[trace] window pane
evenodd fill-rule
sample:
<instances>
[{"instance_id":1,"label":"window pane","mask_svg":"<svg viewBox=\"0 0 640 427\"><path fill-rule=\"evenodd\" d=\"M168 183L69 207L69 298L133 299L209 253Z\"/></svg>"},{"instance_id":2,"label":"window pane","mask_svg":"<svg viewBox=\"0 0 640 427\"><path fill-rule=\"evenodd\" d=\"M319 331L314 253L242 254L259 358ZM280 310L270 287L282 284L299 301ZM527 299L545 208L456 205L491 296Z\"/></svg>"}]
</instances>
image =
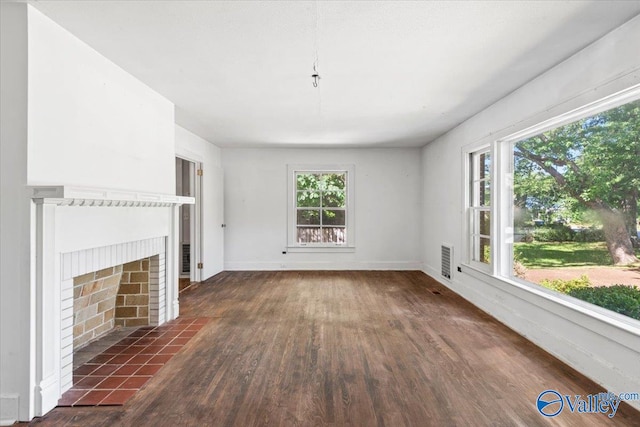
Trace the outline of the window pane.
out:
<instances>
[{"instance_id":1,"label":"window pane","mask_svg":"<svg viewBox=\"0 0 640 427\"><path fill-rule=\"evenodd\" d=\"M322 190L327 191L344 191L346 187L346 173L330 173L322 175L322 182L321 186Z\"/></svg>"},{"instance_id":2,"label":"window pane","mask_svg":"<svg viewBox=\"0 0 640 427\"><path fill-rule=\"evenodd\" d=\"M480 155L478 168L479 166L479 175L480 179L487 178L490 176L490 170L491 164L490 153L487 152Z\"/></svg>"},{"instance_id":3,"label":"window pane","mask_svg":"<svg viewBox=\"0 0 640 427\"><path fill-rule=\"evenodd\" d=\"M513 216L514 238L512 275L560 293L571 296L639 320L640 314L637 303L640 299L640 288L636 288L638 275L629 274L640 259L640 206L637 199L640 192L640 99L564 125L516 142L513 147L513 191L514 195Z\"/></svg>"},{"instance_id":4,"label":"window pane","mask_svg":"<svg viewBox=\"0 0 640 427\"><path fill-rule=\"evenodd\" d=\"M343 227L327 227L323 229L323 236L324 242L329 243L343 244L346 243L346 229Z\"/></svg>"},{"instance_id":5,"label":"window pane","mask_svg":"<svg viewBox=\"0 0 640 427\"><path fill-rule=\"evenodd\" d=\"M483 263L490 264L490 257L491 243L489 238L475 236L473 239L473 259Z\"/></svg>"},{"instance_id":6,"label":"window pane","mask_svg":"<svg viewBox=\"0 0 640 427\"><path fill-rule=\"evenodd\" d=\"M322 243L322 235L320 227L297 227L297 243Z\"/></svg>"},{"instance_id":7,"label":"window pane","mask_svg":"<svg viewBox=\"0 0 640 427\"><path fill-rule=\"evenodd\" d=\"M319 210L309 210L299 209L297 212L297 225L320 225Z\"/></svg>"},{"instance_id":8,"label":"window pane","mask_svg":"<svg viewBox=\"0 0 640 427\"><path fill-rule=\"evenodd\" d=\"M343 208L346 207L345 198L345 193L342 191L325 191L322 196L322 207L339 207Z\"/></svg>"},{"instance_id":9,"label":"window pane","mask_svg":"<svg viewBox=\"0 0 640 427\"><path fill-rule=\"evenodd\" d=\"M305 191L297 191L297 207L320 207L320 199L321 201L320 193L315 191L303 190Z\"/></svg>"},{"instance_id":10,"label":"window pane","mask_svg":"<svg viewBox=\"0 0 640 427\"><path fill-rule=\"evenodd\" d=\"M490 212L486 211L482 211L480 212L479 213L479 230L480 234L487 236L491 235L490 230Z\"/></svg>"},{"instance_id":11,"label":"window pane","mask_svg":"<svg viewBox=\"0 0 640 427\"><path fill-rule=\"evenodd\" d=\"M318 190L320 187L321 174L301 173L296 173L296 182L297 190Z\"/></svg>"},{"instance_id":12,"label":"window pane","mask_svg":"<svg viewBox=\"0 0 640 427\"><path fill-rule=\"evenodd\" d=\"M490 190L490 181L488 180L478 182L479 192L479 201L478 199L479 206L490 206L491 197Z\"/></svg>"},{"instance_id":13,"label":"window pane","mask_svg":"<svg viewBox=\"0 0 640 427\"><path fill-rule=\"evenodd\" d=\"M479 261L485 263L489 264L490 262L490 252L491 246L490 239L488 238L481 237L479 240L479 250L480 248L479 255Z\"/></svg>"},{"instance_id":14,"label":"window pane","mask_svg":"<svg viewBox=\"0 0 640 427\"><path fill-rule=\"evenodd\" d=\"M345 210L330 210L326 209L322 211L322 225L340 225L345 226Z\"/></svg>"},{"instance_id":15,"label":"window pane","mask_svg":"<svg viewBox=\"0 0 640 427\"><path fill-rule=\"evenodd\" d=\"M490 211L477 209L473 209L473 224L472 234L477 235L491 236L491 224L490 219L491 215Z\"/></svg>"}]
</instances>

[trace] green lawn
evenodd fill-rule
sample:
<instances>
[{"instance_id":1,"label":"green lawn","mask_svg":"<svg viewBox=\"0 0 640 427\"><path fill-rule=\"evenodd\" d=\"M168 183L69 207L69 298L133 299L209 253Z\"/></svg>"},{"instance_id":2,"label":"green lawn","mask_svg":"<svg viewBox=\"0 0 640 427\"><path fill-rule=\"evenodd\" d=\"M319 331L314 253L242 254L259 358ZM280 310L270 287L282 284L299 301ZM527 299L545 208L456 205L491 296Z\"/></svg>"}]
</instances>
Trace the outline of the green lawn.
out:
<instances>
[{"instance_id":1,"label":"green lawn","mask_svg":"<svg viewBox=\"0 0 640 427\"><path fill-rule=\"evenodd\" d=\"M527 268L543 268L566 267L595 266L606 266L613 265L605 243L601 242L582 243L576 242L535 242L533 243L514 243L514 251L517 259ZM635 252L640 256L640 251Z\"/></svg>"}]
</instances>

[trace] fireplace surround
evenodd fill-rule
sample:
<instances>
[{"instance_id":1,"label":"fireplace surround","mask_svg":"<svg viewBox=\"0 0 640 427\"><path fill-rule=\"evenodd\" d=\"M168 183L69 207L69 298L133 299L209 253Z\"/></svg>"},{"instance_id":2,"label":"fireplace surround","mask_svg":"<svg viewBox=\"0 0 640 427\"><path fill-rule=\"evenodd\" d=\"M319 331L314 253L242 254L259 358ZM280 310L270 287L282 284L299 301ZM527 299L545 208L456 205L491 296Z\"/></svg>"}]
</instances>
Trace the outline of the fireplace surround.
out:
<instances>
[{"instance_id":1,"label":"fireplace surround","mask_svg":"<svg viewBox=\"0 0 640 427\"><path fill-rule=\"evenodd\" d=\"M35 415L43 415L56 406L61 395L72 386L74 310L74 278L94 272L106 271L143 258L149 258L148 284L149 324L158 325L177 317L179 313L178 288L178 207L183 204L194 204L194 198L178 196L70 186L32 187L33 213L35 225L35 249L31 257L36 279L34 283L36 298L32 316L36 320L33 335L31 397Z\"/></svg>"}]
</instances>

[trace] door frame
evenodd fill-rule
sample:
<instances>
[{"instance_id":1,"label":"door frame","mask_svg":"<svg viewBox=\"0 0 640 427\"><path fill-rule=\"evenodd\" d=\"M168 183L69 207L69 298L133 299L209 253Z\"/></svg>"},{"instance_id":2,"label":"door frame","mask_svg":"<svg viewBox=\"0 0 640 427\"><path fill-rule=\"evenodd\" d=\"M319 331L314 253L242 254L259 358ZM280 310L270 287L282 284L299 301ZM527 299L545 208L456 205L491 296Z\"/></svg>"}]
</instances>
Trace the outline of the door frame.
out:
<instances>
[{"instance_id":1,"label":"door frame","mask_svg":"<svg viewBox=\"0 0 640 427\"><path fill-rule=\"evenodd\" d=\"M197 175L197 170L202 170L202 162L201 158L193 153L175 153L175 157L191 163L190 168L193 167L189 174L190 184L190 188L193 188L193 196L195 199L195 205L189 205L190 221L190 252L191 256L190 261L190 281L194 281L198 282L202 281L202 270L197 268L202 252L202 189L201 176Z\"/></svg>"}]
</instances>

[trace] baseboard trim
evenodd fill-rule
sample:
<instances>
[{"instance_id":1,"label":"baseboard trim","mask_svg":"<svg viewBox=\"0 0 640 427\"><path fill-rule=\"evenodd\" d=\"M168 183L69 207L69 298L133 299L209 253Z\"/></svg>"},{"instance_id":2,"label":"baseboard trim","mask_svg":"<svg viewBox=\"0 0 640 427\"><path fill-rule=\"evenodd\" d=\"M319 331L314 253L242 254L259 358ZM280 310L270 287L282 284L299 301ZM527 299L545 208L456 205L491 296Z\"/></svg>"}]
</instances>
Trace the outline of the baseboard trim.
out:
<instances>
[{"instance_id":1,"label":"baseboard trim","mask_svg":"<svg viewBox=\"0 0 640 427\"><path fill-rule=\"evenodd\" d=\"M19 420L19 408L20 396L17 394L4 394L0 396L0 426L9 426L13 424Z\"/></svg>"},{"instance_id":2,"label":"baseboard trim","mask_svg":"<svg viewBox=\"0 0 640 427\"><path fill-rule=\"evenodd\" d=\"M312 261L309 262L225 262L225 271L265 271L288 270L405 270L409 271L414 270L422 270L423 264L418 261L385 261L363 262L342 262L320 261Z\"/></svg>"},{"instance_id":3,"label":"baseboard trim","mask_svg":"<svg viewBox=\"0 0 640 427\"><path fill-rule=\"evenodd\" d=\"M39 387L36 387L36 416L40 416L44 415L56 407L61 396L59 379L56 375L52 375L41 381Z\"/></svg>"}]
</instances>

